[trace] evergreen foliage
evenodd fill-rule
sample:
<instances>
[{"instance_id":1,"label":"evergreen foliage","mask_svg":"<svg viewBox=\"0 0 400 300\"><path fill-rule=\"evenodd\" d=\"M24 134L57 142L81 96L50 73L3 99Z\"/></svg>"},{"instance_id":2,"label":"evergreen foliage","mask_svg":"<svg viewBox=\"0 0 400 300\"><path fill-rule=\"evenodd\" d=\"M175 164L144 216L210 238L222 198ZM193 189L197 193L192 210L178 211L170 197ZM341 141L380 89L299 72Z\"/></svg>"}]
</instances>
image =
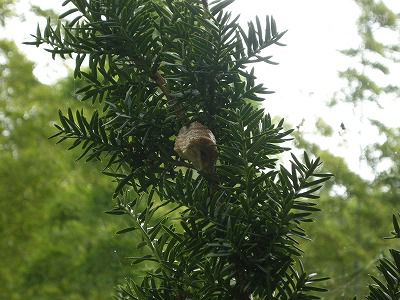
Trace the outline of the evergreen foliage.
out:
<instances>
[{"instance_id":1,"label":"evergreen foliage","mask_svg":"<svg viewBox=\"0 0 400 300\"><path fill-rule=\"evenodd\" d=\"M378 278L374 276L370 276L374 283L369 285L369 294L366 299L370 300L391 299L399 299L400 291L400 251L395 249L390 249L390 258L382 258L379 260L377 268L381 276ZM391 236L387 239L396 239L400 238L400 229L399 220L400 214L396 215L393 215L393 225L394 229Z\"/></svg>"},{"instance_id":2,"label":"evergreen foliage","mask_svg":"<svg viewBox=\"0 0 400 300\"><path fill-rule=\"evenodd\" d=\"M321 279L303 270L298 240L308 238L301 224L311 221L312 212L319 211L314 201L322 183L329 179L330 175L319 172L320 159L312 159L305 153L302 161L293 155L289 167L277 166L278 155L288 150L279 144L286 142L291 131L284 130L282 121L274 125L269 115L251 105L248 101L262 101L261 95L271 93L261 84L255 84L254 72L246 69L249 64L259 62L274 63L260 52L271 45L279 45L284 32L278 32L274 19L268 16L263 23L257 17L244 31L225 9L233 0L215 1L210 6L204 1L106 0L102 1L68 0L63 4L73 6L59 17L71 19L53 26L50 21L43 30L38 27L33 44L37 46L44 44L53 56L72 57L76 60L75 77L84 79L87 85L76 91L83 101L90 100L95 110L88 118L88 112L68 110L59 114L60 123L56 125L58 141L72 140L69 149L81 148L79 159L103 161L105 175L115 178L117 184L114 196L119 204L107 213L129 216L132 226L118 232L137 234L144 241L138 245L147 255L131 258L133 265L145 262L152 263L144 278L135 278L119 288L118 299L280 299L318 299L322 289L315 286ZM174 140L180 128L193 120L208 125L217 138L219 157L215 175L203 174L178 157L173 150ZM158 211L163 207L170 207L170 213ZM89 68L82 67L88 61Z\"/></svg>"}]
</instances>

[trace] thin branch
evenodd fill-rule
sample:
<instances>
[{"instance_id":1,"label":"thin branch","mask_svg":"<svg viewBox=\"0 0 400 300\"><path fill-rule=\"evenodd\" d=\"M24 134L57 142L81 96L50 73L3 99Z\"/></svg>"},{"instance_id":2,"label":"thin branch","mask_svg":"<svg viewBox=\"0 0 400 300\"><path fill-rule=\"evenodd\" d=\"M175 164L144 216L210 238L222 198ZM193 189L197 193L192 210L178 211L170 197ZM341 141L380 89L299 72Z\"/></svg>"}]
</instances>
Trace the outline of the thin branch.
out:
<instances>
[{"instance_id":1,"label":"thin branch","mask_svg":"<svg viewBox=\"0 0 400 300\"><path fill-rule=\"evenodd\" d=\"M184 124L187 123L187 118L184 110L182 105L178 104L178 103L175 98L175 97L172 96L166 80L161 74L158 70L150 77L152 78L163 93L174 110L177 118L180 122Z\"/></svg>"}]
</instances>

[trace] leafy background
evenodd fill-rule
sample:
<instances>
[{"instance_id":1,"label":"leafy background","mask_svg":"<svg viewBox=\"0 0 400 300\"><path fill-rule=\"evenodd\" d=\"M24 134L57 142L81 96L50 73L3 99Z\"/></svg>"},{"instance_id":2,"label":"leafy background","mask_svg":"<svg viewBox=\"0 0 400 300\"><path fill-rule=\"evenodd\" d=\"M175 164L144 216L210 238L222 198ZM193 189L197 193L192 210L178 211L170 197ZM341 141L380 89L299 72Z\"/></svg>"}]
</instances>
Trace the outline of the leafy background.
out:
<instances>
[{"instance_id":1,"label":"leafy background","mask_svg":"<svg viewBox=\"0 0 400 300\"><path fill-rule=\"evenodd\" d=\"M125 275L132 274L140 275L140 270L129 265L125 257L139 254L136 246L139 242L131 235L117 236L114 232L126 227L123 220L102 213L112 206L111 198L114 187L110 181L98 176L99 166L94 163L81 164L74 161L78 153L63 151L46 138L54 133L52 126L60 109L71 107L82 107L72 93L77 83L68 78L61 80L52 86L41 84L33 74L34 64L26 59L11 41L3 40L0 44L1 59L0 126L0 234L0 260L4 262L0 268L0 295L8 299L110 299L116 284L122 282ZM373 124L385 138L383 143L371 143L363 154L363 158L375 171L374 180L366 180L351 170L343 159L306 140L300 129L296 133L296 146L321 156L325 170L335 174L335 180L323 190L320 206L323 211L317 217L317 223L311 224L308 229L313 241L303 245L306 268L333 278L327 284L329 290L325 299L349 298L354 295L364 296L367 292L368 274L374 272L376 261L392 243L381 239L391 230L390 217L398 207L400 180L398 163L382 170L375 167L384 159L394 162L398 161L400 152L399 128L389 128L377 119ZM343 100L358 103L365 101L377 101L382 93L398 93L398 86L382 86L371 76L377 69L388 73L391 65L385 67L382 61L377 62L371 54L377 53L384 57L383 61L398 54L398 45L386 45L379 42L374 35L373 27L377 24L395 32L399 31L398 16L385 6L373 1L356 1L363 10L358 24L363 45L356 51L347 50L345 54L361 64L364 68L347 70L338 75L351 84L343 92ZM12 13L12 2L2 0L0 4L0 20L3 24ZM329 135L332 129L321 121L317 125L320 135Z\"/></svg>"}]
</instances>

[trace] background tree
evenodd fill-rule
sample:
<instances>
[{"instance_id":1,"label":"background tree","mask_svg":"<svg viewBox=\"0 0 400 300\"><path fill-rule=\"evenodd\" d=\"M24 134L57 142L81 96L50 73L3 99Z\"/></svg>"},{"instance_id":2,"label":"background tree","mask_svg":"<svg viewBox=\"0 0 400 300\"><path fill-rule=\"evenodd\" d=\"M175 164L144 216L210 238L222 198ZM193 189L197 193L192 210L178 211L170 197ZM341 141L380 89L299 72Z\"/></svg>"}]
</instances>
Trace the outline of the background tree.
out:
<instances>
[{"instance_id":1,"label":"background tree","mask_svg":"<svg viewBox=\"0 0 400 300\"><path fill-rule=\"evenodd\" d=\"M355 295L362 298L368 294L369 274L376 274L374 267L379 258L384 254L384 250L391 246L396 248L396 243L383 240L389 230L388 216L398 209L398 205L378 180L370 182L350 170L343 158L335 156L328 151L320 149L318 145L307 142L299 136L295 138L304 150L316 152L324 162L324 171L334 171L336 178L327 184L321 194L320 207L323 212L315 217L320 226L306 226L313 243L303 243L305 265L309 268L327 275L332 278L323 284L329 291L324 295L325 299L345 298L349 299Z\"/></svg>"},{"instance_id":2,"label":"background tree","mask_svg":"<svg viewBox=\"0 0 400 300\"><path fill-rule=\"evenodd\" d=\"M400 91L397 81L389 76L393 68L399 63L400 57L400 46L398 42L398 37L400 29L399 15L382 1L370 0L354 0L360 8L361 12L357 25L359 34L361 41L359 47L347 49L342 51L343 54L349 57L354 61L354 65L338 74L347 82L347 86L337 98L336 100L349 102L357 104L368 101L374 102L379 106L385 105L385 101L389 98L384 95L394 96L398 96Z\"/></svg>"},{"instance_id":3,"label":"background tree","mask_svg":"<svg viewBox=\"0 0 400 300\"><path fill-rule=\"evenodd\" d=\"M0 241L0 259L2 263L0 270L0 294L2 298L15 300L24 299L110 299L114 291L115 284L121 280L130 272L129 268L121 263L122 258L132 253L132 245L136 241L123 240L109 236L125 223L120 220L111 221L99 212L108 209L112 186L110 182L95 175L98 166L94 164L87 164L83 167L74 162L77 152L68 154L57 152L53 142L47 139L53 133L52 124L59 108L77 105L71 94L72 87L80 84L70 79L66 79L52 86L42 85L32 74L34 65L23 56L12 42L2 40L0 44L0 153L0 233L2 237Z\"/></svg>"},{"instance_id":4,"label":"background tree","mask_svg":"<svg viewBox=\"0 0 400 300\"><path fill-rule=\"evenodd\" d=\"M12 15L12 5L16 2L13 0L1 0L0 3L0 23L3 27L4 26L5 20L8 17Z\"/></svg>"},{"instance_id":5,"label":"background tree","mask_svg":"<svg viewBox=\"0 0 400 300\"><path fill-rule=\"evenodd\" d=\"M399 47L398 42L399 28L399 14L381 1L356 1L360 8L360 16L357 23L360 40L359 47L341 51L349 57L350 67L338 74L343 79L346 87L335 95L334 100L330 105L341 105L345 103L353 103L355 116L364 124L361 130L378 131L380 136L377 141L366 140L364 145L360 145L360 163L368 166L373 179L365 179L350 169L344 159L336 156L314 143L309 143L299 134L296 139L299 148L318 154L324 162L324 171L335 173L335 179L326 185L320 201L324 215L316 216L321 226L311 226L307 229L314 243L304 245L306 266L333 278L324 284L329 290L326 294L326 299L349 298L356 293L360 298L368 295L369 291L365 283L368 279L368 274L376 275L378 271L374 267L381 256L389 253L383 250L395 244L388 244L382 238L388 230L386 217L398 211L399 183L400 174L398 170L399 150L398 128L391 128L384 119L377 120L376 114L368 115L367 107L374 107L374 111L389 107L399 93L399 85L393 73L399 61ZM316 124L320 135L333 138L334 129L321 121ZM341 129L341 134L346 135L346 129ZM349 145L354 146L353 141L349 141Z\"/></svg>"}]
</instances>

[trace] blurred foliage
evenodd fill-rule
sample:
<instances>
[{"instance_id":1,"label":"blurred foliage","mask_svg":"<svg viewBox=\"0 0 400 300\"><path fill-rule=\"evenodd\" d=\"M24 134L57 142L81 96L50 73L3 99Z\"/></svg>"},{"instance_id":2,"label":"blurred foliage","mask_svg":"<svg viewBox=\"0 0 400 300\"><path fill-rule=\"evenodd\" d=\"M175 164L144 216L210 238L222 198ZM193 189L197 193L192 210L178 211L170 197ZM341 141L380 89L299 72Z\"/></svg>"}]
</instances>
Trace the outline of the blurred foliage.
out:
<instances>
[{"instance_id":1,"label":"blurred foliage","mask_svg":"<svg viewBox=\"0 0 400 300\"><path fill-rule=\"evenodd\" d=\"M54 22L56 22L58 19L58 15L54 10L50 9L44 9L39 6L35 5L32 5L30 10L38 16L48 18Z\"/></svg>"},{"instance_id":2,"label":"blurred foliage","mask_svg":"<svg viewBox=\"0 0 400 300\"><path fill-rule=\"evenodd\" d=\"M13 12L12 5L17 1L13 0L0 0L0 25L4 26L6 18L12 16L13 14Z\"/></svg>"},{"instance_id":3,"label":"blurred foliage","mask_svg":"<svg viewBox=\"0 0 400 300\"><path fill-rule=\"evenodd\" d=\"M389 230L389 216L399 210L400 186L399 152L400 148L400 128L389 128L383 124L385 120L371 120L371 124L376 127L385 141L381 144L373 141L363 150L360 161L369 166L373 176L372 180L366 180L349 168L343 158L334 155L326 150L322 150L323 146L307 142L299 133L296 139L297 146L319 155L324 162L324 170L335 175L334 180L327 184L321 196L321 208L323 212L316 218L321 226L310 226L308 230L313 242L304 245L306 266L333 278L325 284L329 290L326 295L326 299L349 299L356 294L360 298L367 296L369 292L366 282L370 281L368 274L377 275L383 269L374 269L381 257L389 254L385 249L397 246L395 241L388 242L382 239ZM335 106L343 101L354 103L355 107L365 101L372 101L380 107L387 95L398 95L400 87L397 82L389 84L389 76L400 60L398 39L390 39L386 37L398 37L400 30L400 15L391 10L383 1L367 0L354 0L360 8L360 16L357 22L360 44L358 48L346 49L341 52L354 62L344 71L338 75L346 81L347 87L341 91L341 96L331 103ZM324 122L317 121L317 129L321 135L325 135Z\"/></svg>"},{"instance_id":4,"label":"blurred foliage","mask_svg":"<svg viewBox=\"0 0 400 300\"><path fill-rule=\"evenodd\" d=\"M357 104L363 101L372 101L380 105L383 95L390 94L396 96L400 95L400 88L396 82L381 81L382 75L389 75L391 70L397 66L400 61L400 47L399 43L400 21L400 14L393 11L384 1L376 0L354 0L360 8L361 14L357 22L358 33L361 40L359 47L342 50L343 54L352 58L354 64L345 70L338 75L346 81L347 86L342 92L340 98L345 101Z\"/></svg>"},{"instance_id":5,"label":"blurred foliage","mask_svg":"<svg viewBox=\"0 0 400 300\"><path fill-rule=\"evenodd\" d=\"M333 135L333 131L332 127L321 118L318 118L315 124L317 131L323 136L331 136Z\"/></svg>"},{"instance_id":6,"label":"blurred foliage","mask_svg":"<svg viewBox=\"0 0 400 300\"><path fill-rule=\"evenodd\" d=\"M398 203L400 192L395 186L388 191L388 186L377 178L371 182L364 179L349 169L343 158L334 155L327 151L321 150L319 146L305 141L299 133L296 137L297 146L308 151L317 153L324 162L324 171L335 173L334 179L327 184L321 193L320 207L323 212L316 215L317 226L308 226L307 230L313 242L303 242L304 257L306 267L330 277L325 286L329 290L323 299L349 299L355 295L362 297L366 296L368 292L369 273L375 274L374 266L378 258L385 254L384 250L391 246L395 247L396 243L383 240L390 228L390 216L399 208ZM400 173L392 175L400 179Z\"/></svg>"},{"instance_id":7,"label":"blurred foliage","mask_svg":"<svg viewBox=\"0 0 400 300\"><path fill-rule=\"evenodd\" d=\"M0 294L2 299L16 300L21 299L111 299L115 284L131 271L124 262L125 258L137 242L126 235L124 239L112 237L113 233L125 223L121 220L110 221L110 217L102 213L110 207L112 187L110 182L96 175L98 167L94 163L81 166L73 161L77 154L60 152L48 138L53 131L52 124L59 108L67 105L79 108L79 103L71 98L71 89L75 84L72 79L67 79L53 86L47 86L40 83L32 75L34 65L21 54L13 43L6 41L0 41L0 79L0 236L0 260L2 264L0 271Z\"/></svg>"},{"instance_id":8,"label":"blurred foliage","mask_svg":"<svg viewBox=\"0 0 400 300\"><path fill-rule=\"evenodd\" d=\"M400 128L389 128L382 123L373 119L372 123L379 129L380 133L384 135L385 139L384 143L373 143L367 148L366 153L367 158L371 166L376 172L377 177L376 180L382 186L382 190L391 200L394 203L399 200L400 192L400 164L398 163L400 160Z\"/></svg>"}]
</instances>

